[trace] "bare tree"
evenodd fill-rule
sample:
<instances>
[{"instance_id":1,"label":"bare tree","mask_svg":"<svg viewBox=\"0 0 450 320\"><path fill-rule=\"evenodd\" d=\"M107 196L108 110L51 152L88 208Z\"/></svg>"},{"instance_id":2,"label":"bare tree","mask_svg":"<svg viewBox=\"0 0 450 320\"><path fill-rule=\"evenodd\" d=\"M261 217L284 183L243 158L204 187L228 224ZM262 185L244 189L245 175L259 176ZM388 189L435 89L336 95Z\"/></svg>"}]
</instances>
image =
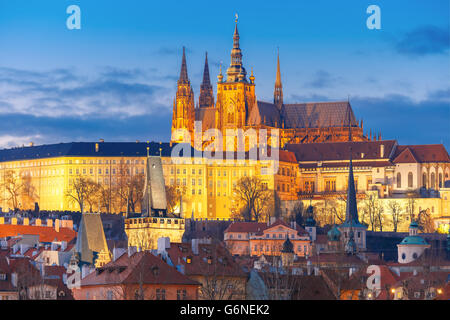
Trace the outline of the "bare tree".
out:
<instances>
[{"instance_id":1,"label":"bare tree","mask_svg":"<svg viewBox=\"0 0 450 320\"><path fill-rule=\"evenodd\" d=\"M392 219L393 227L393 231L397 233L399 222L400 224L403 218L403 211L398 201L394 200L390 200L388 203L389 211L391 215Z\"/></svg>"},{"instance_id":2,"label":"bare tree","mask_svg":"<svg viewBox=\"0 0 450 320\"><path fill-rule=\"evenodd\" d=\"M416 202L415 198L417 197L417 194L413 192L411 192L407 194L407 199L408 199L405 210L407 215L408 215L410 221L413 221L414 219L415 212L416 208Z\"/></svg>"},{"instance_id":3,"label":"bare tree","mask_svg":"<svg viewBox=\"0 0 450 320\"><path fill-rule=\"evenodd\" d=\"M369 224L371 227L372 231L376 231L378 228L381 232L382 231L383 225L383 208L378 199L375 195L371 193L366 198L363 202L363 210L366 216L370 217L369 218Z\"/></svg>"},{"instance_id":4,"label":"bare tree","mask_svg":"<svg viewBox=\"0 0 450 320\"><path fill-rule=\"evenodd\" d=\"M168 208L168 212L172 213L174 212L177 205L181 208L180 199L185 195L186 191L186 186L180 185L165 185L167 204ZM181 211L180 214L181 216Z\"/></svg>"},{"instance_id":5,"label":"bare tree","mask_svg":"<svg viewBox=\"0 0 450 320\"><path fill-rule=\"evenodd\" d=\"M32 209L34 208L34 204L39 198L37 194L36 193L36 189L32 182L31 176L27 175L22 175L21 180L22 178L21 185L22 185L20 198L21 200L22 208L25 209Z\"/></svg>"},{"instance_id":6,"label":"bare tree","mask_svg":"<svg viewBox=\"0 0 450 320\"><path fill-rule=\"evenodd\" d=\"M418 222L419 228L422 232L427 233L431 233L435 232L435 230L432 217L431 217L429 208L424 210L421 210L418 215L417 222Z\"/></svg>"},{"instance_id":7,"label":"bare tree","mask_svg":"<svg viewBox=\"0 0 450 320\"><path fill-rule=\"evenodd\" d=\"M4 200L6 200L13 209L19 208L19 199L21 195L23 186L20 175L13 170L7 170L4 174L3 182L1 186L5 193Z\"/></svg>"},{"instance_id":8,"label":"bare tree","mask_svg":"<svg viewBox=\"0 0 450 320\"><path fill-rule=\"evenodd\" d=\"M243 204L239 215L246 221L255 221L257 222L263 220L263 215L270 204L270 199L274 196L272 190L268 190L266 186L259 177L253 176L251 177L243 177L237 181L236 187L234 189L235 198L239 202Z\"/></svg>"},{"instance_id":9,"label":"bare tree","mask_svg":"<svg viewBox=\"0 0 450 320\"><path fill-rule=\"evenodd\" d=\"M72 181L68 189L65 194L71 201L76 202L79 206L81 212L84 212L84 207L86 202L90 201L89 199L93 196L92 191L95 187L95 182L90 179L80 175L77 175Z\"/></svg>"}]
</instances>

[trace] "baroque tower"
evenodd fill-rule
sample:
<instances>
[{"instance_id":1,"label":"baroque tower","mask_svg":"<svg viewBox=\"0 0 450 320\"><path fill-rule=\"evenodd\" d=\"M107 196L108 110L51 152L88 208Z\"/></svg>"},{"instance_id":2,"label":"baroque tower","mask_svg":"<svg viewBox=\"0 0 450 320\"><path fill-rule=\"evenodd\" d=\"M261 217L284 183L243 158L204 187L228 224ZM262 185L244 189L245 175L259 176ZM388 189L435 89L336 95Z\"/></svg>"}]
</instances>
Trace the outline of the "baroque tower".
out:
<instances>
[{"instance_id":1,"label":"baroque tower","mask_svg":"<svg viewBox=\"0 0 450 320\"><path fill-rule=\"evenodd\" d=\"M173 106L172 133L171 141L179 143L182 142L190 142L193 140L194 132L195 111L194 98L194 94L188 77L185 52L185 48L183 46L183 52L181 70L179 79L177 83L177 91ZM185 131L190 134L190 139L187 139L184 135Z\"/></svg>"},{"instance_id":2,"label":"baroque tower","mask_svg":"<svg viewBox=\"0 0 450 320\"><path fill-rule=\"evenodd\" d=\"M201 108L210 107L214 107L214 100L213 89L210 80L209 68L208 63L208 56L206 51L204 70L203 75L203 79L202 83L200 87L199 106Z\"/></svg>"}]
</instances>

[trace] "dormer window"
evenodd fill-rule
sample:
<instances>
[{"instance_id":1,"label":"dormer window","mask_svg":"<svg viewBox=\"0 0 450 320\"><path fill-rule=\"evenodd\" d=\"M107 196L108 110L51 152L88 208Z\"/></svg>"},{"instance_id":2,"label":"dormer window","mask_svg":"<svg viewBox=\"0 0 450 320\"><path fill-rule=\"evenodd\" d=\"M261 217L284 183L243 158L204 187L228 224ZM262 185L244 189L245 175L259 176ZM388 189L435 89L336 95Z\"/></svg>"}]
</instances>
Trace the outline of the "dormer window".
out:
<instances>
[{"instance_id":1,"label":"dormer window","mask_svg":"<svg viewBox=\"0 0 450 320\"><path fill-rule=\"evenodd\" d=\"M191 257L186 257L186 262L187 264L191 264L192 260Z\"/></svg>"}]
</instances>

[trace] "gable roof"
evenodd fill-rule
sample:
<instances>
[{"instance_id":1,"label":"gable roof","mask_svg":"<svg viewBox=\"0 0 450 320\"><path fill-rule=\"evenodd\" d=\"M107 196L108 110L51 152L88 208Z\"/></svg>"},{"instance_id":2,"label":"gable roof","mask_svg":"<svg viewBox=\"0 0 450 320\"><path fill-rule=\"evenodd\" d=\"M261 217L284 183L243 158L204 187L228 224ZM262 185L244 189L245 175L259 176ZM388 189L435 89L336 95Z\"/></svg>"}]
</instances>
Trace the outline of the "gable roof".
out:
<instances>
[{"instance_id":1,"label":"gable roof","mask_svg":"<svg viewBox=\"0 0 450 320\"><path fill-rule=\"evenodd\" d=\"M393 156L393 163L411 163L442 162L450 162L450 157L443 144L432 144L428 145L398 145Z\"/></svg>"},{"instance_id":2,"label":"gable roof","mask_svg":"<svg viewBox=\"0 0 450 320\"><path fill-rule=\"evenodd\" d=\"M81 286L100 285L127 284L136 284L141 281L145 284L171 284L198 285L198 283L190 279L165 262L148 251L137 252L130 256L126 253L120 256L116 261L112 261L101 267L81 280Z\"/></svg>"},{"instance_id":3,"label":"gable roof","mask_svg":"<svg viewBox=\"0 0 450 320\"><path fill-rule=\"evenodd\" d=\"M183 265L185 275L198 275L203 276L208 275L245 277L246 275L238 263L235 262L234 259L228 251L221 243L215 244L198 244L198 254L193 254L191 243L171 243L170 247L167 251L171 260L174 265ZM187 263L188 256L191 260L191 263ZM211 263L207 262L210 258Z\"/></svg>"}]
</instances>

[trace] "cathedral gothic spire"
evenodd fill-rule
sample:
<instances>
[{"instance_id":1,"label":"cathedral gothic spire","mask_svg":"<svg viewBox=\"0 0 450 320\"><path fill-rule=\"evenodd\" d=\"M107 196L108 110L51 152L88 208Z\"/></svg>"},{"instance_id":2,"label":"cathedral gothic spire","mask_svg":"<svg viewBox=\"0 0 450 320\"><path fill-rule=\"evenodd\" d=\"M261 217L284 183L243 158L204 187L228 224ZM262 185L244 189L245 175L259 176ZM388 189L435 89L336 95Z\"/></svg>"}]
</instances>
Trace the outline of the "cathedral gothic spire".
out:
<instances>
[{"instance_id":1,"label":"cathedral gothic spire","mask_svg":"<svg viewBox=\"0 0 450 320\"><path fill-rule=\"evenodd\" d=\"M208 56L206 51L204 70L203 75L203 80L200 89L199 104L200 108L205 107L214 107L214 102L213 89L211 84L209 71L208 60Z\"/></svg>"},{"instance_id":2,"label":"cathedral gothic spire","mask_svg":"<svg viewBox=\"0 0 450 320\"><path fill-rule=\"evenodd\" d=\"M279 57L279 53L278 51L277 62L277 69L275 85L274 94L274 103L280 111L283 104L283 95L281 78L280 65Z\"/></svg>"},{"instance_id":3,"label":"cathedral gothic spire","mask_svg":"<svg viewBox=\"0 0 450 320\"><path fill-rule=\"evenodd\" d=\"M185 49L183 46L182 62L179 79L177 83L177 90L173 108L172 131L172 135L171 142L188 142L193 138L195 115L194 94L188 76ZM186 132L190 134L190 138L185 135Z\"/></svg>"}]
</instances>

